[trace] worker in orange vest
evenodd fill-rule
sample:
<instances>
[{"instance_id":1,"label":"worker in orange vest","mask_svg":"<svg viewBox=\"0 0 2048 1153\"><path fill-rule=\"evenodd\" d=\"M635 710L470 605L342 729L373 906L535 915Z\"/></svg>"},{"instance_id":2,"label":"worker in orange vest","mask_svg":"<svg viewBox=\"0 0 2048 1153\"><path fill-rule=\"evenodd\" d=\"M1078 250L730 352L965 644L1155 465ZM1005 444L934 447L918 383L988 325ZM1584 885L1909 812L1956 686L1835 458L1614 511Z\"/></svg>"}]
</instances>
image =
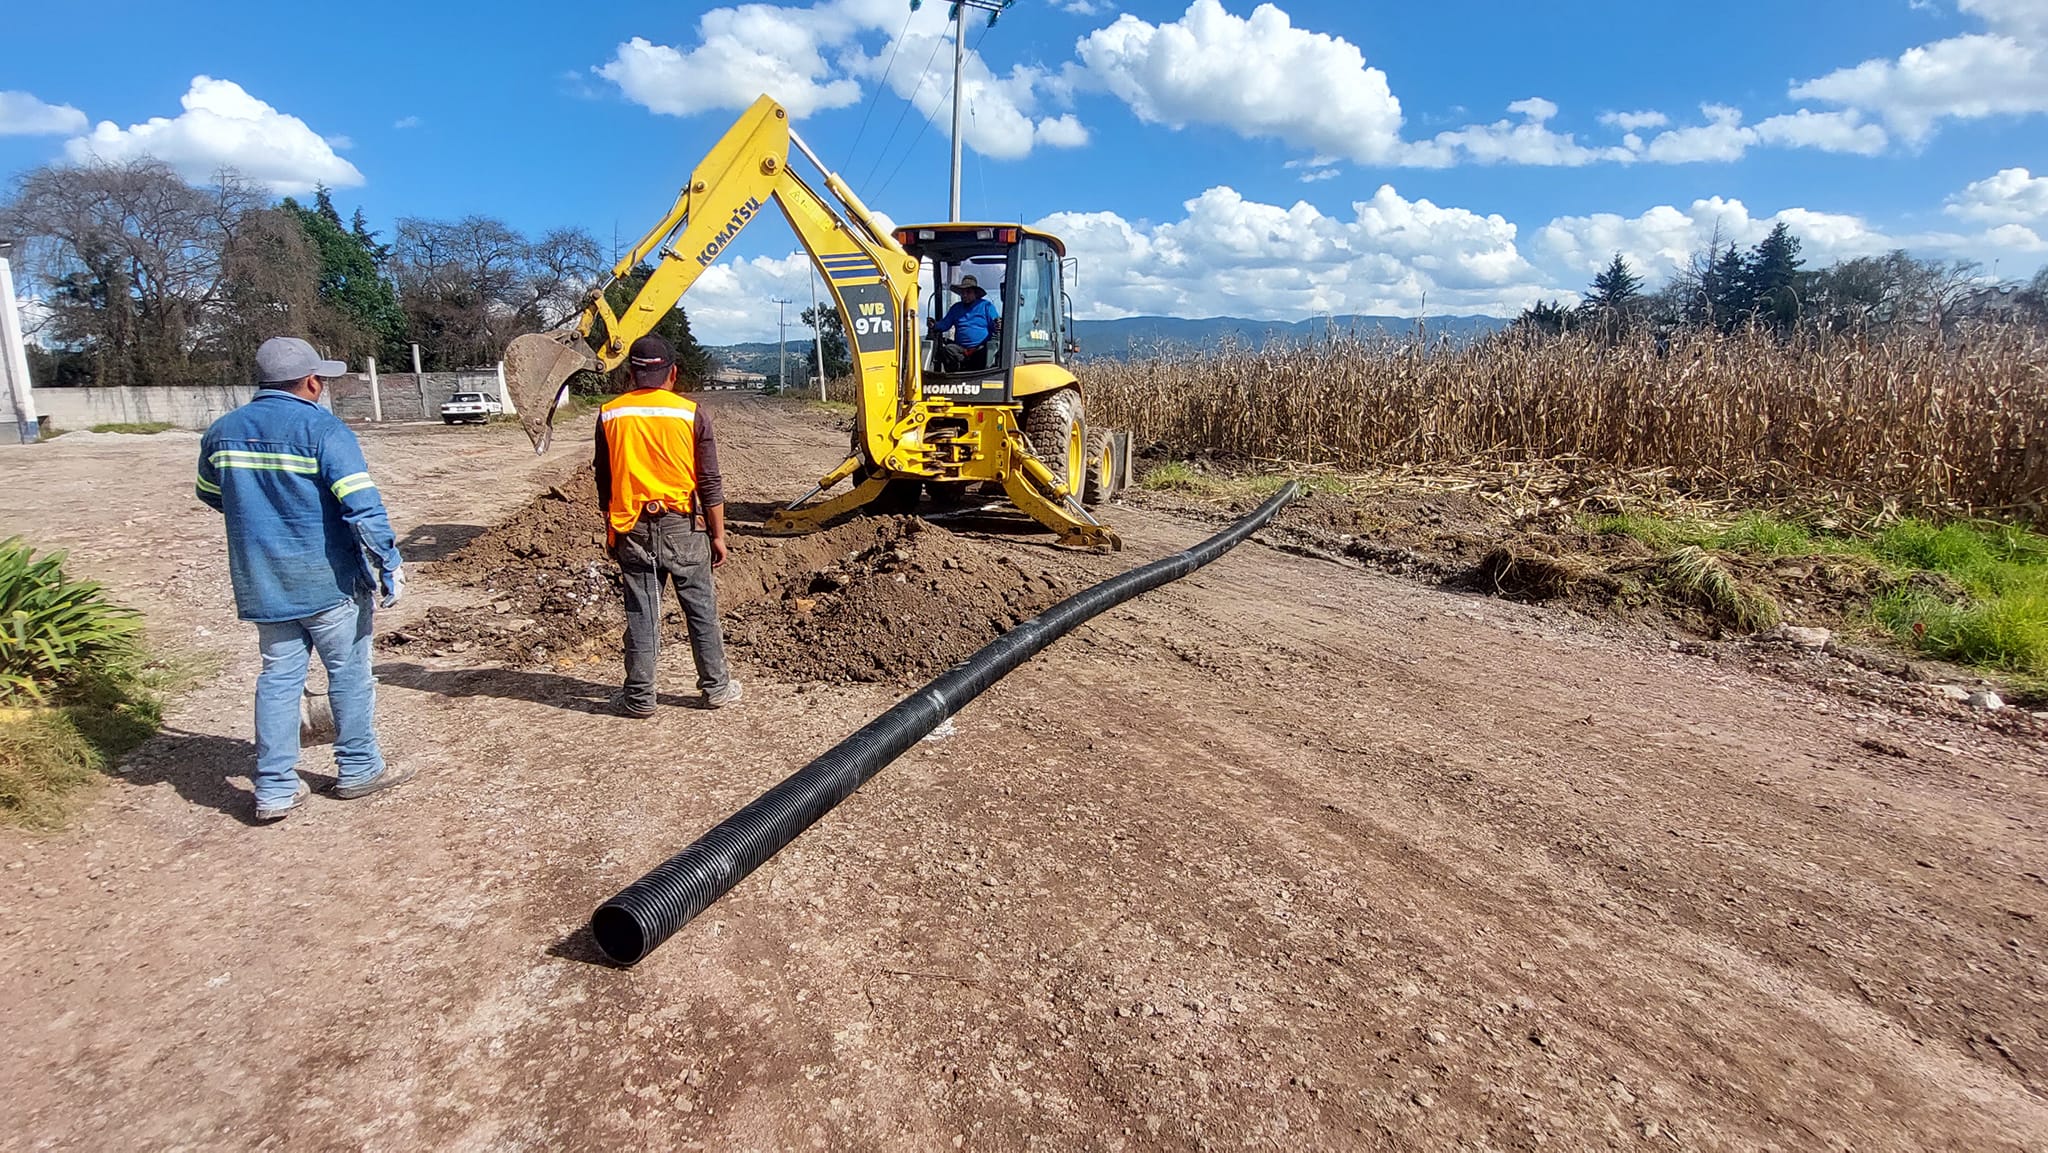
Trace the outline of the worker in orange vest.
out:
<instances>
[{"instance_id":1,"label":"worker in orange vest","mask_svg":"<svg viewBox=\"0 0 2048 1153\"><path fill-rule=\"evenodd\" d=\"M608 543L621 571L626 615L624 688L612 698L611 709L623 717L644 718L654 715L664 578L673 583L685 615L704 708L720 708L742 699L741 685L730 677L725 660L712 571L727 560L723 490L710 414L676 390L677 370L674 352L664 339L651 335L636 340L629 350L628 369L634 389L610 400L600 408L595 447L596 484L608 518Z\"/></svg>"}]
</instances>

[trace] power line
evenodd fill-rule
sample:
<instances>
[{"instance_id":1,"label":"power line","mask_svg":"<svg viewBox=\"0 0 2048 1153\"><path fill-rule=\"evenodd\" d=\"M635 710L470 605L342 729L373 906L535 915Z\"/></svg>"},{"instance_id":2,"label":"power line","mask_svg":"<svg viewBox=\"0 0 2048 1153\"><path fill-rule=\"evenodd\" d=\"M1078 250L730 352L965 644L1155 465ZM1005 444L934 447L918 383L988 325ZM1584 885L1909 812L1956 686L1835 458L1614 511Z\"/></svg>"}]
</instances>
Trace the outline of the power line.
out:
<instances>
[{"instance_id":1,"label":"power line","mask_svg":"<svg viewBox=\"0 0 2048 1153\"><path fill-rule=\"evenodd\" d=\"M886 189L913 153L915 148L934 121L939 110L947 105L954 88L950 83L926 119L918 134L912 141L908 149L888 178L876 190L877 197ZM984 26L981 33L970 50L978 54L980 46L985 40L991 26Z\"/></svg>"},{"instance_id":2,"label":"power line","mask_svg":"<svg viewBox=\"0 0 2048 1153\"><path fill-rule=\"evenodd\" d=\"M911 95L906 100L905 106L880 151L877 160L863 184L872 184L875 173L879 171L881 164L885 162L887 153L910 110L914 107L915 96L921 91L939 52L947 42L947 37L941 36L935 39L934 47Z\"/></svg>"},{"instance_id":3,"label":"power line","mask_svg":"<svg viewBox=\"0 0 2048 1153\"><path fill-rule=\"evenodd\" d=\"M893 71L893 65L901 46L902 41L916 12L915 7L907 13L903 26L892 42L889 58L884 74L872 92L863 115L863 119L852 146L847 153L849 161L856 152L864 135L865 128L874 108Z\"/></svg>"}]
</instances>

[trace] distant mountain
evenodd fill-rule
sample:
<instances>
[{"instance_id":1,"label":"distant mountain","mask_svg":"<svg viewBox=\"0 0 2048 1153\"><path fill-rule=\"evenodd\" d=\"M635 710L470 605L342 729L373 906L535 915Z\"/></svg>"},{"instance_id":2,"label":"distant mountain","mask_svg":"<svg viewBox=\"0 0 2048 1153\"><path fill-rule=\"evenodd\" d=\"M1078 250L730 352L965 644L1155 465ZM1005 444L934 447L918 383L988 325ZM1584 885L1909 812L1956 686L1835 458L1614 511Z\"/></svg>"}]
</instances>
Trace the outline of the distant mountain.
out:
<instances>
[{"instance_id":1,"label":"distant mountain","mask_svg":"<svg viewBox=\"0 0 2048 1153\"><path fill-rule=\"evenodd\" d=\"M1228 343L1257 350L1273 343L1303 343L1322 339L1327 334L1354 335L1370 339L1383 336L1403 340L1418 331L1417 319L1386 316L1344 315L1289 322L1226 317L1196 319L1144 316L1105 321L1076 321L1075 330L1084 355L1123 359L1162 350L1213 347ZM1421 327L1432 340L1443 336L1460 345L1508 327L1508 319L1484 316L1429 316Z\"/></svg>"},{"instance_id":2,"label":"distant mountain","mask_svg":"<svg viewBox=\"0 0 2048 1153\"><path fill-rule=\"evenodd\" d=\"M1405 339L1418 330L1415 318L1383 316L1344 315L1289 322L1226 317L1196 319L1144 316L1102 321L1075 321L1075 330L1083 355L1122 359L1173 349L1211 348L1230 343L1255 350L1274 343L1303 343L1322 339L1327 333ZM1431 316L1423 327L1431 339L1446 337L1456 344L1467 343L1508 327L1509 319L1485 316ZM779 346L773 342L756 342L706 348L723 364L775 376ZM809 332L799 339L793 332L787 348L793 362L810 353ZM790 373L795 377L800 370L794 363Z\"/></svg>"}]
</instances>

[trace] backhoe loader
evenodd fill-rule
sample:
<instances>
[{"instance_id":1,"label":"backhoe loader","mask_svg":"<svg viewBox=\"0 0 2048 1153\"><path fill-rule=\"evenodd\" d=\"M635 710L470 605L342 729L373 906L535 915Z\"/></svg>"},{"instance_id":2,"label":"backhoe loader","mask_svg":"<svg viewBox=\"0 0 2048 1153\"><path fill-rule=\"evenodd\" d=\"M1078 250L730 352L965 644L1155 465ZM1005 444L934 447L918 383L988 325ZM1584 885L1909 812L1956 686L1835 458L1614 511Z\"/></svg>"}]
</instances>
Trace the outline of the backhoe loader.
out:
<instances>
[{"instance_id":1,"label":"backhoe loader","mask_svg":"<svg viewBox=\"0 0 2048 1153\"><path fill-rule=\"evenodd\" d=\"M652 329L741 232L773 202L786 217L837 304L857 378L856 423L849 455L804 495L768 517L764 528L775 535L805 533L866 505L887 512L909 512L929 486L999 485L1013 504L1055 533L1063 547L1120 549L1120 539L1087 510L1122 488L1129 472L1129 436L1088 429L1078 380L1067 364L1074 354L1064 246L1058 238L1017 224L949 223L882 228L859 199L792 130L786 109L764 95L749 108L696 168L666 216L622 257L610 275L615 281L646 260L654 270L623 312L613 312L599 287L589 294L572 327L516 338L505 355L508 388L537 451L545 451L571 376L579 370L610 371L622 363L632 342ZM931 284L926 316L942 316L952 287L970 275L985 289L1001 315L995 334L967 363L941 356L920 320L920 285ZM820 172L829 199L820 196L789 164L791 143ZM852 487L827 498L844 481Z\"/></svg>"}]
</instances>

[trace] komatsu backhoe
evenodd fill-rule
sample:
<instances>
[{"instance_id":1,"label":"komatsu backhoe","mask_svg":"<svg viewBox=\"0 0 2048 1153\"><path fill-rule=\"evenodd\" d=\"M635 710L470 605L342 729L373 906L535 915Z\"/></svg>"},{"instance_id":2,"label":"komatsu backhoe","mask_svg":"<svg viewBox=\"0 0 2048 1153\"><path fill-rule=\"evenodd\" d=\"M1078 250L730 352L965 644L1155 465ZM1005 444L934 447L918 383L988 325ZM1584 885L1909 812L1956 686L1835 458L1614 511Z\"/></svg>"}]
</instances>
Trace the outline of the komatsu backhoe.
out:
<instances>
[{"instance_id":1,"label":"komatsu backhoe","mask_svg":"<svg viewBox=\"0 0 2048 1153\"><path fill-rule=\"evenodd\" d=\"M764 528L775 534L801 534L867 505L886 512L910 512L926 489L998 484L1012 503L1055 533L1063 547L1120 549L1120 539L1087 510L1122 488L1129 471L1129 436L1087 429L1081 388L1068 363L1074 353L1064 244L1056 237L1017 224L949 223L882 228L859 199L792 130L786 109L765 95L747 110L694 171L667 214L611 270L614 281L647 260L654 270L625 310L614 313L600 287L589 294L573 326L514 339L505 356L508 389L537 451L544 451L574 372L615 370L635 339L651 330L768 203L778 205L829 289L843 323L859 387L850 455L806 494L768 517ZM942 356L924 321L944 315L950 292L970 275L1000 307L994 335L970 357ZM820 196L789 164L791 143L817 168L830 199ZM844 481L852 487L828 497Z\"/></svg>"}]
</instances>

